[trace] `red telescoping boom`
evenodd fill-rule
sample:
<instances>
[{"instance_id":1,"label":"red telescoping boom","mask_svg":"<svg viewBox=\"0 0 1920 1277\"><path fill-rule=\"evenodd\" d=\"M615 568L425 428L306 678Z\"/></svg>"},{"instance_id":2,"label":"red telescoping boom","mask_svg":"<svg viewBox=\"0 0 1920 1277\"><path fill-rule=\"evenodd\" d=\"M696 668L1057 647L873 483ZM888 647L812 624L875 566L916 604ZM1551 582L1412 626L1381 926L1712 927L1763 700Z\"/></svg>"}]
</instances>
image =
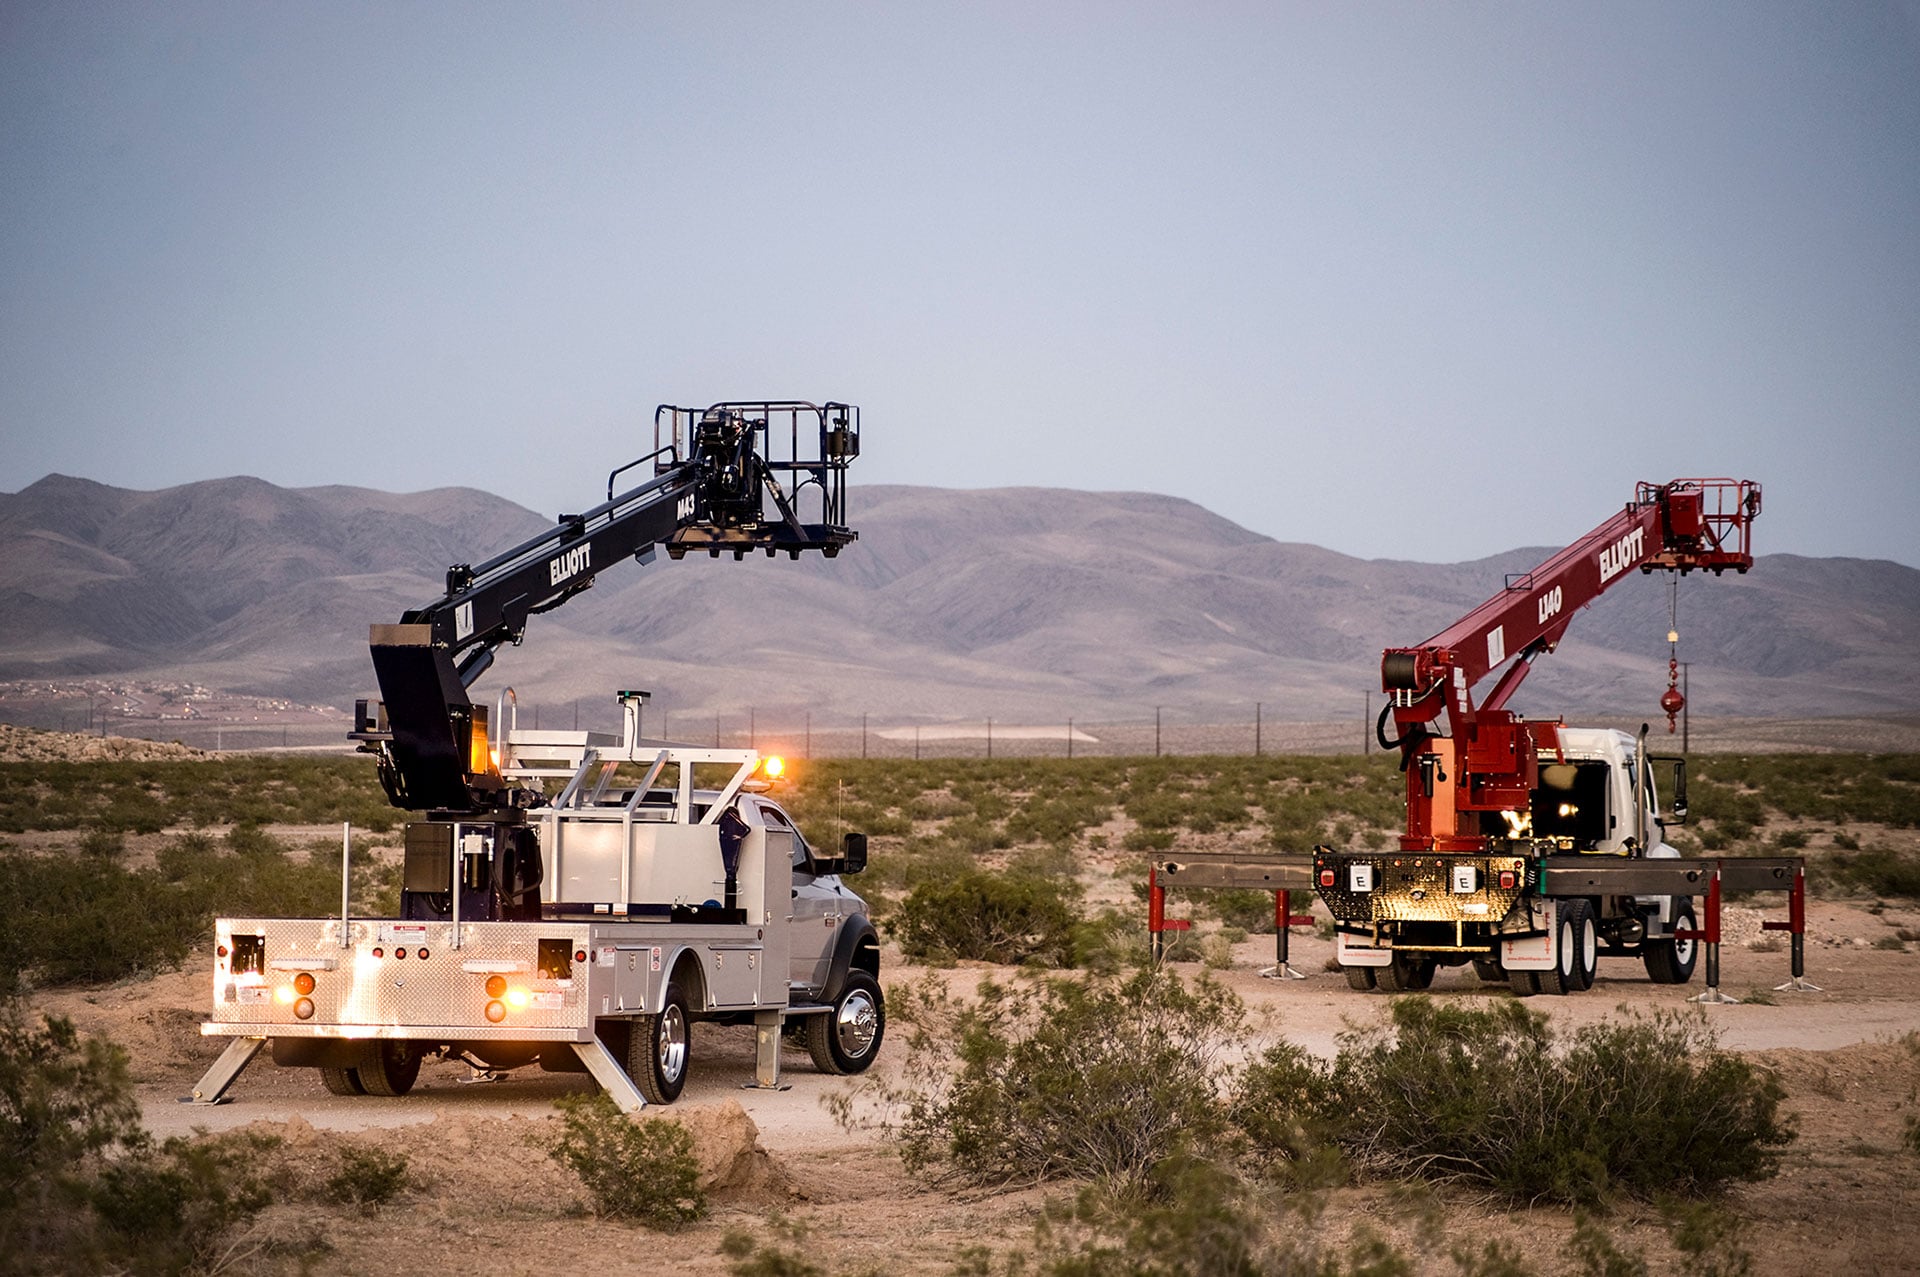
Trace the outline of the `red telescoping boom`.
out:
<instances>
[{"instance_id":1,"label":"red telescoping boom","mask_svg":"<svg viewBox=\"0 0 1920 1277\"><path fill-rule=\"evenodd\" d=\"M1537 657L1556 648L1576 613L1632 571L1747 571L1752 564L1749 527L1761 508L1761 488L1752 481L1714 478L1638 484L1634 500L1600 526L1529 573L1510 578L1500 593L1418 647L1387 649L1382 658L1382 684L1391 699L1379 722L1383 745L1402 749L1408 787L1408 825L1401 844L1408 851L1478 851L1487 845L1477 819L1461 814L1525 809L1537 780L1536 749L1556 746L1558 721L1523 721L1504 708ZM1471 695L1476 684L1506 663L1507 668L1477 707ZM1400 739L1390 742L1383 732L1388 712L1394 717ZM1438 736L1428 725L1445 713L1448 731Z\"/></svg>"}]
</instances>

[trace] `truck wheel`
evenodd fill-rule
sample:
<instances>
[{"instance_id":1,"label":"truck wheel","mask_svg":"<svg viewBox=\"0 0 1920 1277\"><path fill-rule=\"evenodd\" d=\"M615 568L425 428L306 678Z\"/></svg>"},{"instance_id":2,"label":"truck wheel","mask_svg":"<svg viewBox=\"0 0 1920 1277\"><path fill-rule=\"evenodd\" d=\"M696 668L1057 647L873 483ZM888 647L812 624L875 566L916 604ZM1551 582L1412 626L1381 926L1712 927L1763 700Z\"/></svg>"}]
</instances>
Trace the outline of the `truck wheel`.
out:
<instances>
[{"instance_id":1,"label":"truck wheel","mask_svg":"<svg viewBox=\"0 0 1920 1277\"><path fill-rule=\"evenodd\" d=\"M388 1097L404 1096L413 1088L421 1066L421 1056L411 1043L399 1041L369 1043L363 1062L352 1072L367 1094Z\"/></svg>"},{"instance_id":2,"label":"truck wheel","mask_svg":"<svg viewBox=\"0 0 1920 1277\"><path fill-rule=\"evenodd\" d=\"M1584 899L1566 901L1562 914L1562 939L1567 940L1569 930L1572 936L1560 963L1564 979L1570 992L1581 992L1592 988L1597 972L1598 941L1591 902Z\"/></svg>"},{"instance_id":3,"label":"truck wheel","mask_svg":"<svg viewBox=\"0 0 1920 1277\"><path fill-rule=\"evenodd\" d=\"M1512 992L1518 997L1530 997L1540 992L1539 972L1528 970L1515 970L1507 972L1507 978Z\"/></svg>"},{"instance_id":4,"label":"truck wheel","mask_svg":"<svg viewBox=\"0 0 1920 1277\"><path fill-rule=\"evenodd\" d=\"M855 970L848 973L846 985L830 1013L806 1016L806 1044L815 1065L822 1072L834 1075L848 1075L863 1072L877 1055L884 1037L885 1015L883 996L878 982L865 971Z\"/></svg>"},{"instance_id":5,"label":"truck wheel","mask_svg":"<svg viewBox=\"0 0 1920 1277\"><path fill-rule=\"evenodd\" d=\"M1346 966L1344 970L1347 982L1352 989L1363 992L1372 990L1377 986L1376 968L1362 966Z\"/></svg>"},{"instance_id":6,"label":"truck wheel","mask_svg":"<svg viewBox=\"0 0 1920 1277\"><path fill-rule=\"evenodd\" d=\"M1414 957L1395 951L1388 966L1377 970L1381 983L1391 990L1406 992L1424 990L1430 987L1436 970L1435 959Z\"/></svg>"},{"instance_id":7,"label":"truck wheel","mask_svg":"<svg viewBox=\"0 0 1920 1277\"><path fill-rule=\"evenodd\" d=\"M1651 981L1658 984L1684 984L1691 980L1698 958L1698 943L1691 939L1668 938L1644 941L1642 948L1643 961ZM1672 910L1674 930L1692 930L1697 927L1691 897L1677 897Z\"/></svg>"},{"instance_id":8,"label":"truck wheel","mask_svg":"<svg viewBox=\"0 0 1920 1277\"><path fill-rule=\"evenodd\" d=\"M327 1090L332 1094L338 1096L360 1096L368 1093L362 1083L356 1068L343 1068L321 1067L319 1071Z\"/></svg>"},{"instance_id":9,"label":"truck wheel","mask_svg":"<svg viewBox=\"0 0 1920 1277\"><path fill-rule=\"evenodd\" d=\"M1477 977L1485 983L1496 984L1508 982L1508 976L1497 958L1472 958L1472 965Z\"/></svg>"},{"instance_id":10,"label":"truck wheel","mask_svg":"<svg viewBox=\"0 0 1920 1277\"><path fill-rule=\"evenodd\" d=\"M684 1088L690 1059L690 1025L685 994L676 980L668 984L662 1012L635 1024L631 1037L628 1058L628 1074L650 1103L666 1105L678 1098Z\"/></svg>"}]
</instances>

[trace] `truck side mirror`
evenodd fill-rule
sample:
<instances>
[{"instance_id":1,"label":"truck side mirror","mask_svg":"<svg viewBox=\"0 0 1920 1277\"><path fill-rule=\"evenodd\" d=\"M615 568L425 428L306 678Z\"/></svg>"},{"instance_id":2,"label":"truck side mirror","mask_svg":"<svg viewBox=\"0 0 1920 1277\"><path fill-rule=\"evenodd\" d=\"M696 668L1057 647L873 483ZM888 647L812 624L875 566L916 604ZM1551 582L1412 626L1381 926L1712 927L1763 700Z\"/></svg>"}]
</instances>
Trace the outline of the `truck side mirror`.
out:
<instances>
[{"instance_id":1,"label":"truck side mirror","mask_svg":"<svg viewBox=\"0 0 1920 1277\"><path fill-rule=\"evenodd\" d=\"M844 836L843 843L841 874L856 874L864 871L867 865L867 837L864 833L850 832Z\"/></svg>"},{"instance_id":2,"label":"truck side mirror","mask_svg":"<svg viewBox=\"0 0 1920 1277\"><path fill-rule=\"evenodd\" d=\"M1682 757L1659 757L1653 760L1672 766L1672 786L1662 824L1681 825L1686 823L1688 815L1686 760Z\"/></svg>"}]
</instances>

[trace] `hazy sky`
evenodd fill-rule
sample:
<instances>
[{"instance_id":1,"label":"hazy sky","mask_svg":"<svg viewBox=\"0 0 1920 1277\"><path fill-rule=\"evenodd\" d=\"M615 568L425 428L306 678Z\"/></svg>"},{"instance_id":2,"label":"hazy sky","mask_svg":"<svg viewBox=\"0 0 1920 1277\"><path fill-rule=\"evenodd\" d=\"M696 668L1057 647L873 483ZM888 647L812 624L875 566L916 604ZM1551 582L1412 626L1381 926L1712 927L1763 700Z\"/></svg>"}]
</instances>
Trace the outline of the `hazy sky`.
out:
<instances>
[{"instance_id":1,"label":"hazy sky","mask_svg":"<svg viewBox=\"0 0 1920 1277\"><path fill-rule=\"evenodd\" d=\"M854 482L1154 490L1189 498L1257 531L1365 556L1450 560L1574 538L1631 496L1635 480L1729 474L1766 485L1757 550L1920 561L1920 7L1910 3L666 5L0 3L0 489L15 491L52 470L143 489L241 473L289 486L484 487L549 514L588 504L610 468L650 448L653 405L764 397L851 400L864 408L867 447Z\"/></svg>"}]
</instances>

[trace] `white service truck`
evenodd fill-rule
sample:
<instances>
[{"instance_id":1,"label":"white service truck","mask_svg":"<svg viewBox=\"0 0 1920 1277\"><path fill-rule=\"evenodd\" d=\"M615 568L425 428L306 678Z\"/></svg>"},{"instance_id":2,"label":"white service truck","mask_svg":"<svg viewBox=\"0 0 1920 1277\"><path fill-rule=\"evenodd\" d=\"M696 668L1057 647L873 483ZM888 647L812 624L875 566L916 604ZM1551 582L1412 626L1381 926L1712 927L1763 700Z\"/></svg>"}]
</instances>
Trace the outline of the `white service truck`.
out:
<instances>
[{"instance_id":1,"label":"white service truck","mask_svg":"<svg viewBox=\"0 0 1920 1277\"><path fill-rule=\"evenodd\" d=\"M523 731L504 721L512 688L490 708L467 695L503 644L519 644L529 617L565 604L614 564L695 553L835 556L858 538L846 522L845 469L859 453L859 410L847 403L770 400L656 409L653 450L608 475L605 501L481 563L449 566L444 596L370 630L370 653L383 698L359 703L352 737L371 755L392 804L419 816L406 825L400 913L390 918L351 917L344 849L340 917L218 919L209 1035L233 1039L190 1098L215 1103L261 1049L282 1065L316 1068L335 1093L405 1094L427 1055L460 1058L482 1069L587 1070L627 1109L677 1098L687 1077L691 1022L750 1023L758 1029L757 1082L777 1086L782 1031L802 1036L820 1069L851 1074L869 1066L885 1034L876 937L864 904L841 880L865 867L865 837L851 832L832 854L814 848L766 791L770 763L752 750L703 750L642 737L640 718L647 692L621 692L621 733ZM639 484L620 492L620 478L638 470Z\"/></svg>"},{"instance_id":2,"label":"white service truck","mask_svg":"<svg viewBox=\"0 0 1920 1277\"><path fill-rule=\"evenodd\" d=\"M767 760L754 751L695 749L639 739L631 729L623 738L588 732L509 732L500 771L512 781L558 783L558 794L514 824L489 819L412 821L406 827L401 910L394 918L220 918L216 923L211 1019L201 1031L234 1041L193 1091L197 1102L214 1102L263 1047L277 1065L316 1068L334 1094L405 1095L427 1057L461 1059L480 1069L586 1070L626 1108L678 1097L691 1063L693 1021L757 1026L757 1083L778 1085L781 1035L802 1037L817 1068L839 1075L863 1071L880 1051L885 1025L878 942L864 902L842 880L865 866L865 839L850 833L834 856L816 850L766 789Z\"/></svg>"}]
</instances>

